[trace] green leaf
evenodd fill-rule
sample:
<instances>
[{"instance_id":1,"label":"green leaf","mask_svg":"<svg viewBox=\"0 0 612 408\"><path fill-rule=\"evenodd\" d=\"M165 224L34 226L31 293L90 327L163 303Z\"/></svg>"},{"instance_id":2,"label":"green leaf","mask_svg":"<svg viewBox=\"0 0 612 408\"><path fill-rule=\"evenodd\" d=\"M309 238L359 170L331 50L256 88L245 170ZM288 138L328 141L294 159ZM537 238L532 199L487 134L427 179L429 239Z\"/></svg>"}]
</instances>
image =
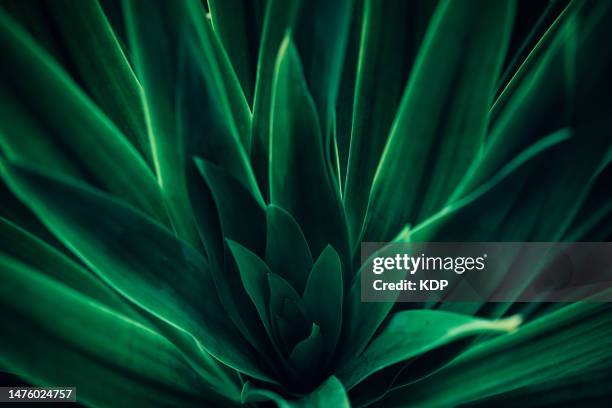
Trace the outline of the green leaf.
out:
<instances>
[{"instance_id":1,"label":"green leaf","mask_svg":"<svg viewBox=\"0 0 612 408\"><path fill-rule=\"evenodd\" d=\"M277 341L284 349L286 355L288 355L297 343L307 337L310 333L312 320L308 317L306 309L300 296L290 284L281 277L273 273L267 275L270 294L270 301L269 305L270 315L274 320L277 337Z\"/></svg>"},{"instance_id":2,"label":"green leaf","mask_svg":"<svg viewBox=\"0 0 612 408\"><path fill-rule=\"evenodd\" d=\"M17 226L47 243L54 248L66 255L70 252L63 246L34 215L25 204L22 203L9 188L0 175L0 195L2 198L2 205L0 205L0 216ZM3 158L0 151L0 159ZM10 240L6 243L10 244Z\"/></svg>"},{"instance_id":3,"label":"green leaf","mask_svg":"<svg viewBox=\"0 0 612 408\"><path fill-rule=\"evenodd\" d=\"M48 277L57 280L67 287L78 292L87 297L92 299L108 308L137 321L140 319L131 307L115 292L102 282L97 276L47 243L0 216L0 252L16 259L44 274Z\"/></svg>"},{"instance_id":4,"label":"green leaf","mask_svg":"<svg viewBox=\"0 0 612 408\"><path fill-rule=\"evenodd\" d=\"M340 192L340 184L337 151L335 136L335 129L336 103L340 87L341 78L347 45L352 12L354 0L339 0L330 2L325 0L311 0L303 4L292 32L294 42L303 63L304 75L305 80L318 114L324 155L324 163L332 181Z\"/></svg>"},{"instance_id":5,"label":"green leaf","mask_svg":"<svg viewBox=\"0 0 612 408\"><path fill-rule=\"evenodd\" d=\"M106 195L86 187L71 184L13 165L0 161L0 172L20 199L26 202L43 223L70 249L105 282L127 298L154 316L166 322L180 332L186 332L208 352L231 367L262 379L268 379L256 363L251 349L231 323L227 321L224 309L218 298L206 260L196 251L172 235L170 231L153 222L142 214Z\"/></svg>"},{"instance_id":6,"label":"green leaf","mask_svg":"<svg viewBox=\"0 0 612 408\"><path fill-rule=\"evenodd\" d=\"M592 188L592 172L597 166L597 160L602 144L610 144L602 134L588 138L571 135L569 130L563 129L543 138L520 154L496 175L471 193L449 205L432 217L413 229L411 239L415 241L457 240L480 241L557 241L562 238L583 202L585 194ZM537 271L527 269L522 277L514 275L499 282L518 291L535 276ZM460 304L447 303L440 305L444 310L461 311L465 313L476 313L483 305L479 303L472 303L467 310ZM486 316L495 317L502 315L511 304L505 303L488 308ZM580 168L570 167L576 159L584 163ZM560 184L554 181L559 177L568 181ZM468 231L463 229L467 222L472 226ZM507 253L509 263L514 254ZM482 220L474 224L475 219ZM579 128L574 131L582 133Z\"/></svg>"},{"instance_id":7,"label":"green leaf","mask_svg":"<svg viewBox=\"0 0 612 408\"><path fill-rule=\"evenodd\" d=\"M338 255L331 246L327 246L315 263L313 267L307 282L303 297L304 303L312 319L320 326L324 342L324 346L328 353L332 354L337 344L342 326L343 283L342 280L342 266Z\"/></svg>"},{"instance_id":8,"label":"green leaf","mask_svg":"<svg viewBox=\"0 0 612 408\"><path fill-rule=\"evenodd\" d=\"M240 243L259 255L263 255L265 251L265 242L263 238L266 236L266 211L261 205L243 185L222 168L207 161L196 158L195 161L199 171L212 193L217 209L217 215L221 225L222 235Z\"/></svg>"},{"instance_id":9,"label":"green leaf","mask_svg":"<svg viewBox=\"0 0 612 408\"><path fill-rule=\"evenodd\" d=\"M270 338L273 339L274 335L271 324L269 304L270 302L270 296L268 284L268 275L270 272L265 263L256 255L243 246L233 241L228 239L227 242L230 249L239 268L243 286L258 312L261 320Z\"/></svg>"},{"instance_id":10,"label":"green leaf","mask_svg":"<svg viewBox=\"0 0 612 408\"><path fill-rule=\"evenodd\" d=\"M84 82L85 87L94 100L113 122L151 164L151 148L147 133L143 108L141 101L141 87L112 28L97 0L87 0L74 3L66 0L54 1L47 2L50 16L57 24L64 49L76 66L79 76Z\"/></svg>"},{"instance_id":11,"label":"green leaf","mask_svg":"<svg viewBox=\"0 0 612 408\"><path fill-rule=\"evenodd\" d=\"M289 364L301 375L307 378L311 378L316 375L316 371L320 366L324 341L321 335L319 326L315 323L313 323L310 335L305 339L296 344L289 357Z\"/></svg>"},{"instance_id":12,"label":"green leaf","mask_svg":"<svg viewBox=\"0 0 612 408\"><path fill-rule=\"evenodd\" d=\"M190 46L184 53L178 74L180 77L177 92L177 127L178 137L185 142L184 158L190 162L186 163L187 171L187 182L190 183L189 176L193 166L191 162L194 157L200 157L224 169L243 184L258 201L263 205L263 201L259 188L256 183L253 172L248 161L248 157L239 140L234 129L229 125L225 119L217 96L212 92L201 67L208 63L202 59L201 50Z\"/></svg>"},{"instance_id":13,"label":"green leaf","mask_svg":"<svg viewBox=\"0 0 612 408\"><path fill-rule=\"evenodd\" d=\"M266 263L273 272L281 276L291 284L299 293L303 293L313 262L312 256L307 242L299 226L290 214L278 206L270 205L266 208L267 218L266 246L265 257Z\"/></svg>"},{"instance_id":14,"label":"green leaf","mask_svg":"<svg viewBox=\"0 0 612 408\"><path fill-rule=\"evenodd\" d=\"M237 0L208 0L213 29L218 35L238 77L247 100L252 102L254 93L255 75L255 66L257 62L257 50L264 10L264 2L259 0L248 2Z\"/></svg>"},{"instance_id":15,"label":"green leaf","mask_svg":"<svg viewBox=\"0 0 612 408\"><path fill-rule=\"evenodd\" d=\"M192 165L191 156L198 153L191 150L198 140L193 141L205 129L188 127L194 125L189 121L182 121L183 110L177 112L178 106L188 110L190 106L216 107L205 118L215 117L214 128L207 130L215 136L212 141L205 141L204 145L216 144L219 149L214 153L224 157L244 180L250 180L250 186L254 186L254 179L248 165L248 159L241 136L249 134L250 116L246 102L227 59L222 51L200 4L196 2L164 2L153 8L145 1L124 1L126 25L136 73L143 87L143 102L145 106L149 136L151 140L158 181L168 201L174 228L180 236L192 243L197 242L197 234L193 226L192 212L186 187L187 167ZM188 92L194 85L193 81L203 90L197 94ZM177 81L183 74L183 80L190 79L190 83L181 83L177 92ZM233 99L242 97L242 104L232 104ZM180 96L190 96L186 102ZM196 120L195 125L202 123Z\"/></svg>"},{"instance_id":16,"label":"green leaf","mask_svg":"<svg viewBox=\"0 0 612 408\"><path fill-rule=\"evenodd\" d=\"M462 175L481 148L487 125L488 112L508 40L514 12L514 3L510 1L491 2L484 0L472 1L468 3L447 0L440 3L433 17L413 69L372 185L365 228L365 241L385 241L391 239L397 226L422 219L439 209L446 201ZM409 172L405 166L409 162Z\"/></svg>"},{"instance_id":17,"label":"green leaf","mask_svg":"<svg viewBox=\"0 0 612 408\"><path fill-rule=\"evenodd\" d=\"M611 143L607 135L612 127L612 121L606 119L576 128L571 139L569 130L563 129L538 141L506 166L494 177L471 193L449 205L430 219L414 228L412 240L435 241L438 236L450 241L458 239L476 241L559 241L566 233L594 184L594 177ZM465 232L459 226L477 216L482 221ZM577 161L584 164L578 167L571 165ZM566 180L563 184L557 182L561 179ZM533 160L541 154L540 158Z\"/></svg>"},{"instance_id":18,"label":"green leaf","mask_svg":"<svg viewBox=\"0 0 612 408\"><path fill-rule=\"evenodd\" d=\"M242 283L249 297L257 310L260 319L266 331L274 349L274 353L269 352L270 346L263 351L269 353L276 366L276 370L282 370L291 380L296 381L297 377L295 372L287 363L282 350L284 344L283 340L278 338L278 333L271 316L272 311L270 307L271 301L271 290L269 284L269 275L272 274L264 262L256 255L241 245L231 240L227 240L228 245L232 253L240 271ZM285 382L288 377L284 377Z\"/></svg>"},{"instance_id":19,"label":"green leaf","mask_svg":"<svg viewBox=\"0 0 612 408\"><path fill-rule=\"evenodd\" d=\"M30 34L35 41L59 62L64 65L66 59L62 49L62 45L58 37L54 22L49 18L47 2L41 5L39 0L6 0L2 2L2 8L13 20Z\"/></svg>"},{"instance_id":20,"label":"green leaf","mask_svg":"<svg viewBox=\"0 0 612 408\"><path fill-rule=\"evenodd\" d=\"M435 3L431 1L377 0L365 0L359 43L359 51L354 88L354 101L345 100L343 103L353 108L350 135L350 152L347 166L344 201L351 234L351 243L355 246L360 233L366 210L370 187L402 95L408 73Z\"/></svg>"},{"instance_id":21,"label":"green leaf","mask_svg":"<svg viewBox=\"0 0 612 408\"><path fill-rule=\"evenodd\" d=\"M459 219L459 212L473 208L475 212L481 212L488 204L480 205L480 201L489 197L495 200L498 194L505 194L507 206L515 202L519 190L515 188L510 190L509 186L521 186L527 173L539 162L551 162L552 153L559 148L558 145L565 143L573 136L569 129L561 129L555 133L545 136L519 154L496 174L484 183L476 190L463 198L455 201L414 227L411 232L411 239L415 242L435 241L436 237L446 235L441 229L454 219ZM472 239L481 240L487 240L487 232L479 231L474 234ZM490 232L495 231L497 226L482 225ZM511 199L507 196L507 191L517 191ZM459 231L463 234L465 230L450 227L449 230ZM495 207L497 213L502 212L499 205ZM497 239L504 238L498 234L496 234ZM473 212L467 217L473 217ZM499 222L499 216L494 218Z\"/></svg>"},{"instance_id":22,"label":"green leaf","mask_svg":"<svg viewBox=\"0 0 612 408\"><path fill-rule=\"evenodd\" d=\"M10 98L10 104L2 104L3 117L13 112L24 112L28 109L35 114L36 120L44 128L34 134L36 138L49 137L49 142L39 145L43 151L38 153L35 146L25 149L19 146L19 140L24 134L16 134L30 126L13 122L20 117L2 123L0 139L2 147L8 145L8 150L19 150L18 159L32 166L40 166L37 160L48 152L57 158L52 160L63 161L65 156L57 154L49 145L59 141L69 157L76 158L77 163L100 185L164 223L167 217L154 176L143 159L127 139L51 57L35 43L33 39L0 10L0 44L10 68L4 71L12 93L21 97L17 99ZM4 136L10 132L14 135Z\"/></svg>"},{"instance_id":23,"label":"green leaf","mask_svg":"<svg viewBox=\"0 0 612 408\"><path fill-rule=\"evenodd\" d=\"M560 128L590 123L602 106L609 106L608 97L604 90L609 81L606 77L598 74L606 71L611 51L598 46L601 36L612 20L612 10L609 4L571 1L545 32L519 67L509 82L502 90L490 111L491 122L488 136L481 157L473 163L452 197L454 199L468 193L493 174L515 155L542 135ZM567 55L567 47L577 48L577 53L572 57ZM596 56L592 54L593 50L598 50Z\"/></svg>"},{"instance_id":24,"label":"green leaf","mask_svg":"<svg viewBox=\"0 0 612 408\"><path fill-rule=\"evenodd\" d=\"M380 326L387 317L394 305L394 302L361 302L361 276L367 263L365 261L360 267L358 271L349 283L343 307L343 327L339 344L337 348L338 355L337 360L340 366L360 355L366 347ZM410 226L405 226L395 238L390 242L405 242L409 240L410 236ZM386 247L382 247L379 252L384 251Z\"/></svg>"},{"instance_id":25,"label":"green leaf","mask_svg":"<svg viewBox=\"0 0 612 408\"><path fill-rule=\"evenodd\" d=\"M187 11L195 28L195 38L199 39L199 44L203 58L200 66L209 83L218 102L222 107L228 119L229 126L235 129L242 143L242 149L246 152L245 157L250 152L251 140L251 113L246 97L226 52L220 40L213 30L212 25L202 5L198 2L186 2Z\"/></svg>"},{"instance_id":26,"label":"green leaf","mask_svg":"<svg viewBox=\"0 0 612 408\"><path fill-rule=\"evenodd\" d=\"M197 406L196 400L204 394L215 399L212 391L187 363L179 350L157 333L54 279L45 276L15 259L0 254L0 268L3 274L3 281L0 287L0 304L3 311L2 326L0 366L4 369L18 374L37 385L56 386L60 384L70 384L78 388L79 401L95 405L131 406L143 404L156 405L163 401ZM121 389L121 397L108 391ZM102 333L112 334L113 341L109 341Z\"/></svg>"},{"instance_id":27,"label":"green leaf","mask_svg":"<svg viewBox=\"0 0 612 408\"><path fill-rule=\"evenodd\" d=\"M419 382L399 389L380 401L379 406L394 405L409 398L414 407L453 406L533 385L549 383L578 375L587 376L602 366L602 362L612 358L612 310L608 303L600 303L595 300L565 306L526 324L513 333L505 335L483 342L467 351L448 366Z\"/></svg>"},{"instance_id":28,"label":"green leaf","mask_svg":"<svg viewBox=\"0 0 612 408\"><path fill-rule=\"evenodd\" d=\"M311 407L311 408L332 406L340 408L350 408L350 402L343 384L335 376L331 376L310 394L306 396L302 399L294 402L292 406L299 407Z\"/></svg>"},{"instance_id":29,"label":"green leaf","mask_svg":"<svg viewBox=\"0 0 612 408\"><path fill-rule=\"evenodd\" d=\"M298 54L290 38L286 36L278 55L276 73L274 81L270 162L269 173L271 202L287 210L296 220L302 228L307 239L313 256L318 256L327 244L332 244L343 256L347 254L347 231L337 185L332 179L325 161L319 122L314 104L306 86Z\"/></svg>"},{"instance_id":30,"label":"green leaf","mask_svg":"<svg viewBox=\"0 0 612 408\"><path fill-rule=\"evenodd\" d=\"M232 261L232 257L226 252L225 241L228 238L245 246L260 256L264 254L266 220L264 208L256 201L248 190L235 178L222 168L196 157L195 162L200 173L199 178L206 180L206 186L201 183L194 183L191 199L197 212L195 216L204 246L211 266L210 270L218 296L228 317L238 328L244 337L263 354L271 347L264 330L257 316L257 311L249 300L241 282L240 271Z\"/></svg>"},{"instance_id":31,"label":"green leaf","mask_svg":"<svg viewBox=\"0 0 612 408\"><path fill-rule=\"evenodd\" d=\"M269 165L270 157L269 153L271 126L273 83L276 70L276 62L279 49L287 31L291 28L301 4L301 0L268 0L266 6L257 64L255 92L253 107L252 138L251 160L260 186L264 192L264 196L269 197Z\"/></svg>"},{"instance_id":32,"label":"green leaf","mask_svg":"<svg viewBox=\"0 0 612 408\"><path fill-rule=\"evenodd\" d=\"M70 159L68 152L63 151L61 147L51 139L44 128L26 108L23 104L14 103L17 95L7 87L0 90L0 149L12 160L34 164L52 173L79 180L84 179L85 175Z\"/></svg>"},{"instance_id":33,"label":"green leaf","mask_svg":"<svg viewBox=\"0 0 612 408\"><path fill-rule=\"evenodd\" d=\"M350 402L347 394L341 382L335 376L331 376L309 395L297 400L289 400L270 390L255 388L251 382L246 382L242 391L242 403L270 401L274 402L278 408L323 408L331 406L341 408L350 408Z\"/></svg>"},{"instance_id":34,"label":"green leaf","mask_svg":"<svg viewBox=\"0 0 612 408\"><path fill-rule=\"evenodd\" d=\"M267 276L270 292L270 301L269 306L271 315L278 315L282 317L289 316L285 312L290 309L287 306L287 300L289 300L294 308L291 310L297 310L301 315L306 316L306 310L300 296L290 284L280 276L270 272ZM308 330L310 330L310 323L308 326Z\"/></svg>"},{"instance_id":35,"label":"green leaf","mask_svg":"<svg viewBox=\"0 0 612 408\"><path fill-rule=\"evenodd\" d=\"M348 390L374 373L392 365L409 359L449 343L466 337L489 333L503 333L510 332L516 329L523 319L517 316L496 321L492 321L459 314L440 311L418 310L410 310L396 313L378 336L369 345L363 353L349 362L338 371L338 375Z\"/></svg>"},{"instance_id":36,"label":"green leaf","mask_svg":"<svg viewBox=\"0 0 612 408\"><path fill-rule=\"evenodd\" d=\"M332 130L334 111L339 88L349 30L350 19L354 1L350 0L329 1L325 0L311 0L304 3L294 30L295 43L304 63L304 76L320 118L321 130L325 142L324 146L328 149ZM326 160L331 160L330 152L326 150Z\"/></svg>"}]
</instances>

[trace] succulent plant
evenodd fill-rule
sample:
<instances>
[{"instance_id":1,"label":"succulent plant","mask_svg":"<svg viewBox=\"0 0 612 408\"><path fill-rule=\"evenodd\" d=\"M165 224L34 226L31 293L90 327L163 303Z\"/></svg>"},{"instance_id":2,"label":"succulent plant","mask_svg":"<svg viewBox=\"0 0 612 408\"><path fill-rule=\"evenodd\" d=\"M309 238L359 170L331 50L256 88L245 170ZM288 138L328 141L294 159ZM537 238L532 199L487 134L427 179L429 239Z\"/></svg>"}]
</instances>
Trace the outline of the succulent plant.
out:
<instances>
[{"instance_id":1,"label":"succulent plant","mask_svg":"<svg viewBox=\"0 0 612 408\"><path fill-rule=\"evenodd\" d=\"M605 1L552 1L536 13L539 20L518 25L529 2L495 1L312 0L104 1L1 1L0 45L3 51L0 135L0 257L2 322L0 368L34 385L76 385L80 403L93 406L228 406L246 404L325 407L346 406L450 406L468 403L546 404L609 397L612 313L607 303L585 302L570 304L477 303L419 304L365 303L360 298L361 241L606 241L611 237L610 162L612 158L610 80L612 5Z\"/></svg>"}]
</instances>

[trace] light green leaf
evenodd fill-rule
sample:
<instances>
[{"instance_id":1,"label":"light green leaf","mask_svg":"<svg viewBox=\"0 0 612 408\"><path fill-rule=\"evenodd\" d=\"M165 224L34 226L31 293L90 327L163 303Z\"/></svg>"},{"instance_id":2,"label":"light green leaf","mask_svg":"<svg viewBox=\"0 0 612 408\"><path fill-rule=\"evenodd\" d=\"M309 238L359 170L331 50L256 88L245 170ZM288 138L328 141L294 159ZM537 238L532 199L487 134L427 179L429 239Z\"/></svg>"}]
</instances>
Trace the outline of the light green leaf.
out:
<instances>
[{"instance_id":1,"label":"light green leaf","mask_svg":"<svg viewBox=\"0 0 612 408\"><path fill-rule=\"evenodd\" d=\"M374 373L392 365L409 359L449 343L466 337L489 333L506 333L515 330L522 320L519 316L512 317L495 321L491 321L470 316L440 311L420 310L409 310L395 313L382 331L368 346L363 353L349 362L339 370L338 375L348 390Z\"/></svg>"}]
</instances>

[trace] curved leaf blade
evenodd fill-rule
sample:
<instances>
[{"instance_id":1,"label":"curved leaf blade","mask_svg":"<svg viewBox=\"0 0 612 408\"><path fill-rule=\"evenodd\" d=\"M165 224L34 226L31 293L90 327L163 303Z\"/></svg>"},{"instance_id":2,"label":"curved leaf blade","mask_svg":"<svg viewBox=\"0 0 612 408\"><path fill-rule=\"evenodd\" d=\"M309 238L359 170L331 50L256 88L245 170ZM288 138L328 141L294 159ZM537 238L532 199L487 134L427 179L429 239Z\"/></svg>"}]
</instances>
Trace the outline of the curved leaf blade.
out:
<instances>
[{"instance_id":1,"label":"curved leaf blade","mask_svg":"<svg viewBox=\"0 0 612 408\"><path fill-rule=\"evenodd\" d=\"M330 355L333 353L339 338L342 325L342 310L344 285L342 281L342 265L338 255L331 246L327 246L317 260L313 267L307 282L303 297L304 303L312 318L321 328L321 335L324 340L324 347Z\"/></svg>"},{"instance_id":2,"label":"curved leaf blade","mask_svg":"<svg viewBox=\"0 0 612 408\"><path fill-rule=\"evenodd\" d=\"M233 325L227 321L205 259L195 250L175 237L167 230L133 209L97 191L81 186L73 185L0 160L0 172L16 195L26 202L43 223L73 252L105 282L134 303L181 332L187 332L211 354L228 365L262 379L269 378L259 367L248 345Z\"/></svg>"},{"instance_id":3,"label":"curved leaf blade","mask_svg":"<svg viewBox=\"0 0 612 408\"><path fill-rule=\"evenodd\" d=\"M126 406L145 403L154 405L162 401L179 401L190 406L196 406L197 398L211 392L185 361L180 351L159 334L53 279L46 277L16 260L0 254L0 268L4 272L0 289L0 303L3 308L1 345L3 352L0 358L0 365L4 368L19 374L39 385L73 384L79 388L79 398L90 403ZM112 333L114 341L110 342L99 332ZM122 390L120 399L115 393L108 393L109 389ZM27 355L20 351L25 348L29 349ZM83 330L85 326L96 330Z\"/></svg>"},{"instance_id":4,"label":"curved leaf blade","mask_svg":"<svg viewBox=\"0 0 612 408\"><path fill-rule=\"evenodd\" d=\"M488 333L506 333L515 330L522 320L519 316L493 321L473 317L449 312L424 310L410 310L395 313L383 330L361 354L341 368L338 375L345 385L349 389L374 373L392 365L409 359L454 341L470 336Z\"/></svg>"},{"instance_id":5,"label":"curved leaf blade","mask_svg":"<svg viewBox=\"0 0 612 408\"><path fill-rule=\"evenodd\" d=\"M300 227L290 214L281 208L275 205L269 205L266 210L267 216L267 222L265 259L267 264L273 272L285 278L299 293L303 293L313 262L308 243L305 238Z\"/></svg>"},{"instance_id":6,"label":"curved leaf blade","mask_svg":"<svg viewBox=\"0 0 612 408\"><path fill-rule=\"evenodd\" d=\"M488 121L488 111L505 52L514 12L514 2L508 0L493 2L480 0L466 3L448 0L440 3L433 17L404 94L387 143L373 181L368 207L364 239L370 241L387 241L396 233L395 226L415 222L429 215L443 205L471 161L480 151ZM409 163L410 172L405 170L405 163Z\"/></svg>"},{"instance_id":7,"label":"curved leaf blade","mask_svg":"<svg viewBox=\"0 0 612 408\"><path fill-rule=\"evenodd\" d=\"M318 256L327 244L331 244L341 255L348 254L346 225L337 187L325 163L324 151L318 118L315 106L306 86L298 53L290 38L286 36L279 52L274 85L269 173L271 202L287 210L296 220L302 228L307 239L313 256Z\"/></svg>"}]
</instances>

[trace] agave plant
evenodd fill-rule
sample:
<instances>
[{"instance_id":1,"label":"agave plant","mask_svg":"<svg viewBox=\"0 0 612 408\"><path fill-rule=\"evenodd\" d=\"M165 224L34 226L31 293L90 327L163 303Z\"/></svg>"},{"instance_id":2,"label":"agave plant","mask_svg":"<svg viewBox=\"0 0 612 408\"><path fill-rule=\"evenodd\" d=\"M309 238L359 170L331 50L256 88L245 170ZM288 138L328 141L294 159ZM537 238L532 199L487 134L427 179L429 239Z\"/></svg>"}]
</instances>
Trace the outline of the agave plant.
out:
<instances>
[{"instance_id":1,"label":"agave plant","mask_svg":"<svg viewBox=\"0 0 612 408\"><path fill-rule=\"evenodd\" d=\"M607 304L586 302L572 304L470 303L415 304L365 303L360 300L360 242L407 241L601 241L611 238L612 200L609 187L612 152L610 82L612 7L608 1L554 1L535 11L513 1L293 0L124 1L1 1L0 45L3 51L0 135L0 174L3 181L0 206L1 336L0 368L33 385L76 386L78 401L89 406L228 406L246 404L289 406L449 406L468 403L544 404L609 397L612 313Z\"/></svg>"}]
</instances>

